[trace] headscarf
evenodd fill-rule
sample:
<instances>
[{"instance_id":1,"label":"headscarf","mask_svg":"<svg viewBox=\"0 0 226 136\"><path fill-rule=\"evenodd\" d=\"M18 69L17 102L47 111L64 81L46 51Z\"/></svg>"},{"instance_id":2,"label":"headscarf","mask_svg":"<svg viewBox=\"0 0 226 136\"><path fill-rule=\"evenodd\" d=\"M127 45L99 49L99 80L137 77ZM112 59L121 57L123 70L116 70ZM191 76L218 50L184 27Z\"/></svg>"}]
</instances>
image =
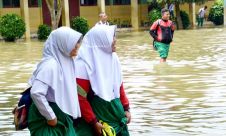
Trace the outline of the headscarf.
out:
<instances>
[{"instance_id":1,"label":"headscarf","mask_svg":"<svg viewBox=\"0 0 226 136\"><path fill-rule=\"evenodd\" d=\"M84 61L86 69L91 85L92 89L96 95L103 99L107 101L110 101L116 98L120 98L120 87L122 83L122 79L121 68L119 60L117 54L114 52L112 52L112 47L113 39L115 35L116 26L98 25L92 28L84 37L83 41L79 50L77 60L81 60Z\"/></svg>"},{"instance_id":2,"label":"headscarf","mask_svg":"<svg viewBox=\"0 0 226 136\"><path fill-rule=\"evenodd\" d=\"M77 92L77 86L75 78L75 66L73 58L70 57L70 53L80 39L83 34L79 33L68 27L60 27L52 32L49 36L44 45L43 56L42 61L38 64L37 68L34 72L29 82L32 87L34 80L38 80L43 82L54 90L54 95L55 101L61 110L74 118L80 117L81 116L78 99Z\"/></svg>"}]
</instances>

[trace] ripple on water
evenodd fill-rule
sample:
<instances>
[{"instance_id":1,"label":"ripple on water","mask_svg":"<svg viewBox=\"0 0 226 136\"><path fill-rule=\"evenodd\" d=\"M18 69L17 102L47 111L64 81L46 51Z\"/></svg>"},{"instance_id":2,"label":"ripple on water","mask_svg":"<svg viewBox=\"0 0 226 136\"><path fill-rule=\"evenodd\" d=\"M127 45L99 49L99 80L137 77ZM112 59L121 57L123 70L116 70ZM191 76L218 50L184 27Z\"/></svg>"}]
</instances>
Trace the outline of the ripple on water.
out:
<instances>
[{"instance_id":1,"label":"ripple on water","mask_svg":"<svg viewBox=\"0 0 226 136\"><path fill-rule=\"evenodd\" d=\"M174 41L171 46L167 63L160 64L158 53L152 49L151 43L148 32L140 32L120 33L118 36L117 49L118 55L122 65L124 84L125 90L130 100L130 104L132 117L132 121L129 125L129 129L132 136L200 136L225 135L226 129L226 64L226 43L225 39L226 35L226 30L221 28L214 29L204 29L184 31L176 31ZM42 43L35 41L28 43L13 44L9 46L4 43L0 44L0 51L5 51L0 53L0 135L6 136L10 135L21 136L29 135L28 130L17 132L12 124L13 118L11 113L12 109L19 99L20 94L27 86L27 82L32 72L35 68L41 57Z\"/></svg>"}]
</instances>

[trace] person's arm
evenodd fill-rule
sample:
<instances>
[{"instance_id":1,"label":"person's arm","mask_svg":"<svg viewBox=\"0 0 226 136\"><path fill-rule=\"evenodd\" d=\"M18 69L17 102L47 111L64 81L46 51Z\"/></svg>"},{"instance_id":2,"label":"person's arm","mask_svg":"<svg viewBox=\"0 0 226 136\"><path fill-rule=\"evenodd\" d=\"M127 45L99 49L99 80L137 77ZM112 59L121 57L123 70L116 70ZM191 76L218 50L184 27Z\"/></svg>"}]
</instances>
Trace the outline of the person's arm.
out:
<instances>
[{"instance_id":1,"label":"person's arm","mask_svg":"<svg viewBox=\"0 0 226 136\"><path fill-rule=\"evenodd\" d=\"M171 27L172 34L172 38L173 38L174 32L176 28L175 23L173 21Z\"/></svg>"},{"instance_id":2,"label":"person's arm","mask_svg":"<svg viewBox=\"0 0 226 136\"><path fill-rule=\"evenodd\" d=\"M127 124L130 123L131 119L131 115L129 109L130 109L129 105L129 101L124 90L123 84L122 82L120 89L120 100L123 106L125 113L125 115L127 118L128 119Z\"/></svg>"},{"instance_id":3,"label":"person's arm","mask_svg":"<svg viewBox=\"0 0 226 136\"><path fill-rule=\"evenodd\" d=\"M46 118L48 124L52 126L55 126L57 122L55 113L54 112L51 107L50 107L48 102L45 96L47 95L48 87L49 89L48 85L38 80L35 80L32 86L31 91L31 97L34 103L41 114L43 116Z\"/></svg>"},{"instance_id":4,"label":"person's arm","mask_svg":"<svg viewBox=\"0 0 226 136\"><path fill-rule=\"evenodd\" d=\"M172 11L172 5L171 3L168 9L170 10L168 11Z\"/></svg>"},{"instance_id":5,"label":"person's arm","mask_svg":"<svg viewBox=\"0 0 226 136\"><path fill-rule=\"evenodd\" d=\"M172 11L174 11L174 4L172 4Z\"/></svg>"},{"instance_id":6,"label":"person's arm","mask_svg":"<svg viewBox=\"0 0 226 136\"><path fill-rule=\"evenodd\" d=\"M89 80L84 79L76 78L76 81L78 86L77 91L78 89L78 95L80 106L82 116L85 120L85 121L91 125L93 125L98 122L98 121L96 117L88 100L87 97L88 92L92 89L91 88Z\"/></svg>"},{"instance_id":7,"label":"person's arm","mask_svg":"<svg viewBox=\"0 0 226 136\"><path fill-rule=\"evenodd\" d=\"M120 100L123 106L124 110L125 111L129 111L129 107L130 109L129 105L129 101L126 95L123 85L123 84L122 82L120 89Z\"/></svg>"},{"instance_id":8,"label":"person's arm","mask_svg":"<svg viewBox=\"0 0 226 136\"><path fill-rule=\"evenodd\" d=\"M158 37L157 32L158 21L157 21L153 23L151 27L149 32L150 34L154 39L154 40L158 41Z\"/></svg>"},{"instance_id":9,"label":"person's arm","mask_svg":"<svg viewBox=\"0 0 226 136\"><path fill-rule=\"evenodd\" d=\"M78 88L77 91L78 89L78 95L80 106L82 116L88 124L89 124L93 127L95 131L97 136L101 135L103 127L101 123L99 123L95 115L89 102L87 98L87 95L91 89L90 83L89 80L78 78L76 78L76 80Z\"/></svg>"},{"instance_id":10,"label":"person's arm","mask_svg":"<svg viewBox=\"0 0 226 136\"><path fill-rule=\"evenodd\" d=\"M201 16L202 11L202 7L200 10L199 8L199 12L198 15Z\"/></svg>"}]
</instances>

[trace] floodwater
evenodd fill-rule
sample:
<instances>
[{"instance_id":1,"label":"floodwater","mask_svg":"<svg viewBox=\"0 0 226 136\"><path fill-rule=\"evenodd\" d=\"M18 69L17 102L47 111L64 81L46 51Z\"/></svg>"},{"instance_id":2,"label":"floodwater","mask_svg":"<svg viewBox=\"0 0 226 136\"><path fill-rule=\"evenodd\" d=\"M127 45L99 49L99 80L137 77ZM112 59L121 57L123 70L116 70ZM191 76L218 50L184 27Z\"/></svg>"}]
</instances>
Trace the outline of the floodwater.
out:
<instances>
[{"instance_id":1,"label":"floodwater","mask_svg":"<svg viewBox=\"0 0 226 136\"><path fill-rule=\"evenodd\" d=\"M213 29L204 29L180 31L175 32L175 38L172 44L167 62L163 64L159 63L158 53L153 51L148 32L127 32L118 34L117 51L122 65L124 82L124 86L130 102L132 121L129 125L129 129L131 136L201 136L226 135L226 42L226 29L222 28L217 28ZM29 136L29 130L20 131L16 132L13 123L13 115L10 113L20 97L20 93L26 88L28 79L42 55L41 53L44 43L36 41L26 42L8 43L0 42L0 136L16 135Z\"/></svg>"}]
</instances>

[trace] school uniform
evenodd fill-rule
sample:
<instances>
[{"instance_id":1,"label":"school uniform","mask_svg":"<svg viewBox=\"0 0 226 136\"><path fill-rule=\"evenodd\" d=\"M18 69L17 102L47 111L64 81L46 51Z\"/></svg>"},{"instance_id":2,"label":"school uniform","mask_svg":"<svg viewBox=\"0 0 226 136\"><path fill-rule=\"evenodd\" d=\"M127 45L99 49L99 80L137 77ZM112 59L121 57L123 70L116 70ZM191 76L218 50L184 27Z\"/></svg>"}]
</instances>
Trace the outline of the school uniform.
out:
<instances>
[{"instance_id":1,"label":"school uniform","mask_svg":"<svg viewBox=\"0 0 226 136\"><path fill-rule=\"evenodd\" d=\"M30 132L31 136L72 136L76 135L75 131L73 127L73 123L72 118L76 119L81 116L77 93L75 78L75 67L73 58L70 57L70 53L75 46L82 35L82 34L75 31L70 28L66 27L62 27L53 31L48 38L45 43L43 53L43 57L41 61L37 66L36 70L34 71L29 83L32 86L31 91L31 97L33 102L29 110L28 124L28 128ZM53 127L47 124L47 120L52 120L54 119L57 118L57 125Z\"/></svg>"},{"instance_id":2,"label":"school uniform","mask_svg":"<svg viewBox=\"0 0 226 136\"><path fill-rule=\"evenodd\" d=\"M78 133L79 136L94 136L95 133L92 127L97 121L101 120L106 123L113 127L117 135L129 136L127 125L128 120L125 115L125 111L128 111L129 107L129 102L123 87L122 79L121 66L117 54L114 52L112 52L112 47L113 38L115 34L115 26L106 26L95 26L85 35L84 40L79 51L78 56L75 62L77 71L76 74L76 79L78 87L78 93L81 111L82 116L82 120L75 129Z\"/></svg>"}]
</instances>

